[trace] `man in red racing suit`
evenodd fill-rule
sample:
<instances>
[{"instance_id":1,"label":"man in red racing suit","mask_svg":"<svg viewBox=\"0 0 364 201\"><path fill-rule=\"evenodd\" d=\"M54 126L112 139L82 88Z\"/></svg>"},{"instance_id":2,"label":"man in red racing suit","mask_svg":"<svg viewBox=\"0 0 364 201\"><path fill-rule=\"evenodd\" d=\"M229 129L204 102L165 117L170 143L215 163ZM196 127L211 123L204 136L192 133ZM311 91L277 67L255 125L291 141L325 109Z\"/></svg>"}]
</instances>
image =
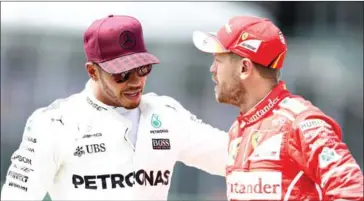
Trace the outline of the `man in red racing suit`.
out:
<instances>
[{"instance_id":1,"label":"man in red racing suit","mask_svg":"<svg viewBox=\"0 0 364 201\"><path fill-rule=\"evenodd\" d=\"M350 200L363 200L363 176L359 167L346 146L341 140L341 130L338 124L332 119L324 114L309 102L298 96L294 96L285 89L284 83L280 82L265 99L260 102L248 113L237 118L229 133L230 137L229 153L231 157L227 169L227 183L228 199L233 200L314 200L332 200L344 198Z\"/></svg>"},{"instance_id":2,"label":"man in red racing suit","mask_svg":"<svg viewBox=\"0 0 364 201\"><path fill-rule=\"evenodd\" d=\"M269 20L256 17L244 16L239 16L231 19L215 34L196 31L193 36L193 41L196 47L202 51L214 54L214 61L210 70L215 84L215 94L218 102L234 105L240 108L241 114L234 123L229 132L230 139L229 146L229 161L226 168L227 196L229 200L302 200L306 201L331 200L363 200L363 174L347 147L342 141L342 131L336 122L303 98L292 94L287 90L283 81L279 81L279 71L282 66L287 50L285 39L281 31Z\"/></svg>"}]
</instances>

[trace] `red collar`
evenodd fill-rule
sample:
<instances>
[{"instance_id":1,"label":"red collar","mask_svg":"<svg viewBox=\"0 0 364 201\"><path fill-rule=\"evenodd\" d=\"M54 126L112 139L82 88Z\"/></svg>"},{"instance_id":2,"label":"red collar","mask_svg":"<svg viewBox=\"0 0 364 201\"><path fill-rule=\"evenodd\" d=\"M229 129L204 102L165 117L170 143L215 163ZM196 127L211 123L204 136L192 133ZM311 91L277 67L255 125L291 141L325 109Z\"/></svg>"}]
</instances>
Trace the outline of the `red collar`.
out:
<instances>
[{"instance_id":1,"label":"red collar","mask_svg":"<svg viewBox=\"0 0 364 201\"><path fill-rule=\"evenodd\" d=\"M248 126L253 124L257 122L272 112L272 111L280 101L281 101L286 97L290 95L290 93L287 89L285 83L282 81L280 81L265 98L260 101L257 105L248 112L246 114L242 114L238 117L238 121L240 122L241 127Z\"/></svg>"}]
</instances>

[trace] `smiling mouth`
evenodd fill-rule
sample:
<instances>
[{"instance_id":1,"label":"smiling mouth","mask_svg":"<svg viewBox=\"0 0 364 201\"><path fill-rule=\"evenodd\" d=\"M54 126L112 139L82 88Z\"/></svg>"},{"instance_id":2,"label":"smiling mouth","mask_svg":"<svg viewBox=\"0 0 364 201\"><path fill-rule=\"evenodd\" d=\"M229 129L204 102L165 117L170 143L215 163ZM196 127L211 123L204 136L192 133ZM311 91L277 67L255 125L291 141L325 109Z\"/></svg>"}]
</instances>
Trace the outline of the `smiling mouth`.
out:
<instances>
[{"instance_id":1,"label":"smiling mouth","mask_svg":"<svg viewBox=\"0 0 364 201\"><path fill-rule=\"evenodd\" d=\"M142 90L143 89L138 89L136 90L132 90L124 91L123 94L129 96L136 96L140 94Z\"/></svg>"},{"instance_id":2,"label":"smiling mouth","mask_svg":"<svg viewBox=\"0 0 364 201\"><path fill-rule=\"evenodd\" d=\"M218 84L218 82L216 78L216 76L215 78L213 75L212 80L215 84Z\"/></svg>"}]
</instances>

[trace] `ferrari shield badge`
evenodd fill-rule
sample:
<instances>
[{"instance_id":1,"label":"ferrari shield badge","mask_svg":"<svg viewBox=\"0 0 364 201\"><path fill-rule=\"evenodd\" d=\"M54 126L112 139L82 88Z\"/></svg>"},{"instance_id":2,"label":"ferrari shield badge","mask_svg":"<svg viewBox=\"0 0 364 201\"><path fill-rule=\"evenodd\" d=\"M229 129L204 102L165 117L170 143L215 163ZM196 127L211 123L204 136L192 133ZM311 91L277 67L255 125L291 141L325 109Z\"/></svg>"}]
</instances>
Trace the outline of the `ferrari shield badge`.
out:
<instances>
[{"instance_id":1,"label":"ferrari shield badge","mask_svg":"<svg viewBox=\"0 0 364 201\"><path fill-rule=\"evenodd\" d=\"M252 135L251 139L252 137L251 144L254 150L256 148L259 142L261 135L259 132L255 131Z\"/></svg>"},{"instance_id":2,"label":"ferrari shield badge","mask_svg":"<svg viewBox=\"0 0 364 201\"><path fill-rule=\"evenodd\" d=\"M228 165L233 165L235 161L240 145L242 138L243 137L238 137L240 138L237 138L231 141L229 147L229 158Z\"/></svg>"}]
</instances>

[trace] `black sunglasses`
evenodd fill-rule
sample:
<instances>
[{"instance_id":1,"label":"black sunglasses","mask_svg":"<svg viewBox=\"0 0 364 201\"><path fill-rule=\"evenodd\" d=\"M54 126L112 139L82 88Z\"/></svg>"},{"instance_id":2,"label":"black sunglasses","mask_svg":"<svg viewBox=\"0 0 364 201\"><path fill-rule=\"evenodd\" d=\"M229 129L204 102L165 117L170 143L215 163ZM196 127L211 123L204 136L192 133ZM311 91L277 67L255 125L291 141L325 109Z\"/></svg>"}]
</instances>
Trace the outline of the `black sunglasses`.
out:
<instances>
[{"instance_id":1,"label":"black sunglasses","mask_svg":"<svg viewBox=\"0 0 364 201\"><path fill-rule=\"evenodd\" d=\"M152 69L152 65L145 65L147 66L142 66L131 70L120 73L115 74L111 74L111 75L116 83L122 83L126 81L130 78L131 73L136 72L139 77L143 77L148 75L151 71Z\"/></svg>"}]
</instances>

